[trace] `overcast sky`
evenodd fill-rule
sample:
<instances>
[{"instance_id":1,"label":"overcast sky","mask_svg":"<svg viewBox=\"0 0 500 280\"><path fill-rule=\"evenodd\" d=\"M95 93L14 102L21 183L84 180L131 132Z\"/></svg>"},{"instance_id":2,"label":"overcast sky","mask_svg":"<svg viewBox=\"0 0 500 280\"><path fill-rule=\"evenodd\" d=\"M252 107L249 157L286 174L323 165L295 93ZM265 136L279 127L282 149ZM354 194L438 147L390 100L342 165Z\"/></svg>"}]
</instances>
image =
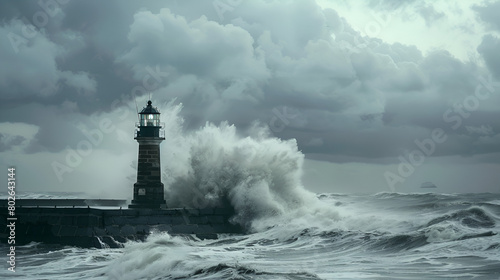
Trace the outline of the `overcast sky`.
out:
<instances>
[{"instance_id":1,"label":"overcast sky","mask_svg":"<svg viewBox=\"0 0 500 280\"><path fill-rule=\"evenodd\" d=\"M272 136L284 139L295 139L305 158L303 181L308 189L318 192L416 192L427 191L450 192L500 192L500 16L500 1L403 1L395 0L363 1L265 1L257 0L173 1L54 1L4 1L0 2L0 162L4 169L0 179L6 183L8 165L17 167L18 191L93 191L109 197L121 197L132 188L138 144L133 138L137 99L139 109L146 104L150 94L155 105L166 112L182 102L183 108L179 114L184 120L184 133L195 131L208 122L234 124L243 137L257 123L267 127ZM421 189L421 183L432 181L437 189ZM162 162L170 158L164 152Z\"/></svg>"}]
</instances>

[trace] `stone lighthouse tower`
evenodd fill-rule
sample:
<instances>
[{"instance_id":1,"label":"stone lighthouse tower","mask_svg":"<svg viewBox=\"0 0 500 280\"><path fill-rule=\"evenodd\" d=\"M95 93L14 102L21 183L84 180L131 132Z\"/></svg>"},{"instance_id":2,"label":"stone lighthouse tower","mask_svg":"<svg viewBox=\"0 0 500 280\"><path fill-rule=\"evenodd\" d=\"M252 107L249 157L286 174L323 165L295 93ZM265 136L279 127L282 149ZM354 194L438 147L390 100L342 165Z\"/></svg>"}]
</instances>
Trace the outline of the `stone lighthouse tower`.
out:
<instances>
[{"instance_id":1,"label":"stone lighthouse tower","mask_svg":"<svg viewBox=\"0 0 500 280\"><path fill-rule=\"evenodd\" d=\"M138 160L137 177L137 181L134 185L133 199L128 208L159 208L166 203L164 196L164 186L161 180L160 155L160 143L165 139L164 135L164 131L160 122L160 114L157 108L153 107L151 101L148 101L147 105L139 114L139 123L136 124L135 138L139 144Z\"/></svg>"}]
</instances>

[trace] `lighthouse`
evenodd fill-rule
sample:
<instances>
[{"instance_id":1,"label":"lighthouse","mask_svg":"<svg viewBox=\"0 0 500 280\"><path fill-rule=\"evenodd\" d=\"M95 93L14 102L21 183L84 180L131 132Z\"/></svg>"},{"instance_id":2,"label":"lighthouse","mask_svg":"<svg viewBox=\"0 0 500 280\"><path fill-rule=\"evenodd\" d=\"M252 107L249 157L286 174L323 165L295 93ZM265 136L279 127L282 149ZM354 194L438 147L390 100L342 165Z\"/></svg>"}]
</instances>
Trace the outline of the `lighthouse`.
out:
<instances>
[{"instance_id":1,"label":"lighthouse","mask_svg":"<svg viewBox=\"0 0 500 280\"><path fill-rule=\"evenodd\" d=\"M147 101L147 105L139 114L139 121L136 125L135 138L139 144L138 160L137 167L137 182L134 184L133 199L128 208L145 208L158 209L167 204L164 198L164 186L161 180L160 153L160 143L165 139L164 134L163 126L160 122L160 113L157 108L153 107L151 101Z\"/></svg>"}]
</instances>

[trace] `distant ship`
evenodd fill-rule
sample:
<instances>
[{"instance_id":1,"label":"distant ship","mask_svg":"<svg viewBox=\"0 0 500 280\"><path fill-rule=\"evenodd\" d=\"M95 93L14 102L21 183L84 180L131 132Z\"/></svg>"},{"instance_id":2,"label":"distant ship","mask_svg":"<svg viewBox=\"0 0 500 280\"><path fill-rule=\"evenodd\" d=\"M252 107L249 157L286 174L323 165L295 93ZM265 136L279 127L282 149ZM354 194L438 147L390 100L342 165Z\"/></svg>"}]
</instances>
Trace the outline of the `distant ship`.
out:
<instances>
[{"instance_id":1,"label":"distant ship","mask_svg":"<svg viewBox=\"0 0 500 280\"><path fill-rule=\"evenodd\" d=\"M437 187L434 183L430 182L425 182L421 184L421 188L437 188Z\"/></svg>"}]
</instances>

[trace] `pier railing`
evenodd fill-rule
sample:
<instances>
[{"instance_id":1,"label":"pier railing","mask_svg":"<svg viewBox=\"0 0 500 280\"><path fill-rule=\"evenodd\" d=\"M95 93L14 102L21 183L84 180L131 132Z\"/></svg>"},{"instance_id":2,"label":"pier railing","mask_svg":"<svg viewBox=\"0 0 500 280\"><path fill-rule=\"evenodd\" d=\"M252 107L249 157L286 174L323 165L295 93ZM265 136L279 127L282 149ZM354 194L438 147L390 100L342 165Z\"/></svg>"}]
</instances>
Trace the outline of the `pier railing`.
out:
<instances>
[{"instance_id":1,"label":"pier railing","mask_svg":"<svg viewBox=\"0 0 500 280\"><path fill-rule=\"evenodd\" d=\"M159 137L161 138L165 138L165 132L164 127L165 129L165 124L164 122L160 122L159 131ZM140 127L143 125L139 122L136 122L135 125L134 136L134 140L140 133ZM147 127L146 125L145 127Z\"/></svg>"}]
</instances>

